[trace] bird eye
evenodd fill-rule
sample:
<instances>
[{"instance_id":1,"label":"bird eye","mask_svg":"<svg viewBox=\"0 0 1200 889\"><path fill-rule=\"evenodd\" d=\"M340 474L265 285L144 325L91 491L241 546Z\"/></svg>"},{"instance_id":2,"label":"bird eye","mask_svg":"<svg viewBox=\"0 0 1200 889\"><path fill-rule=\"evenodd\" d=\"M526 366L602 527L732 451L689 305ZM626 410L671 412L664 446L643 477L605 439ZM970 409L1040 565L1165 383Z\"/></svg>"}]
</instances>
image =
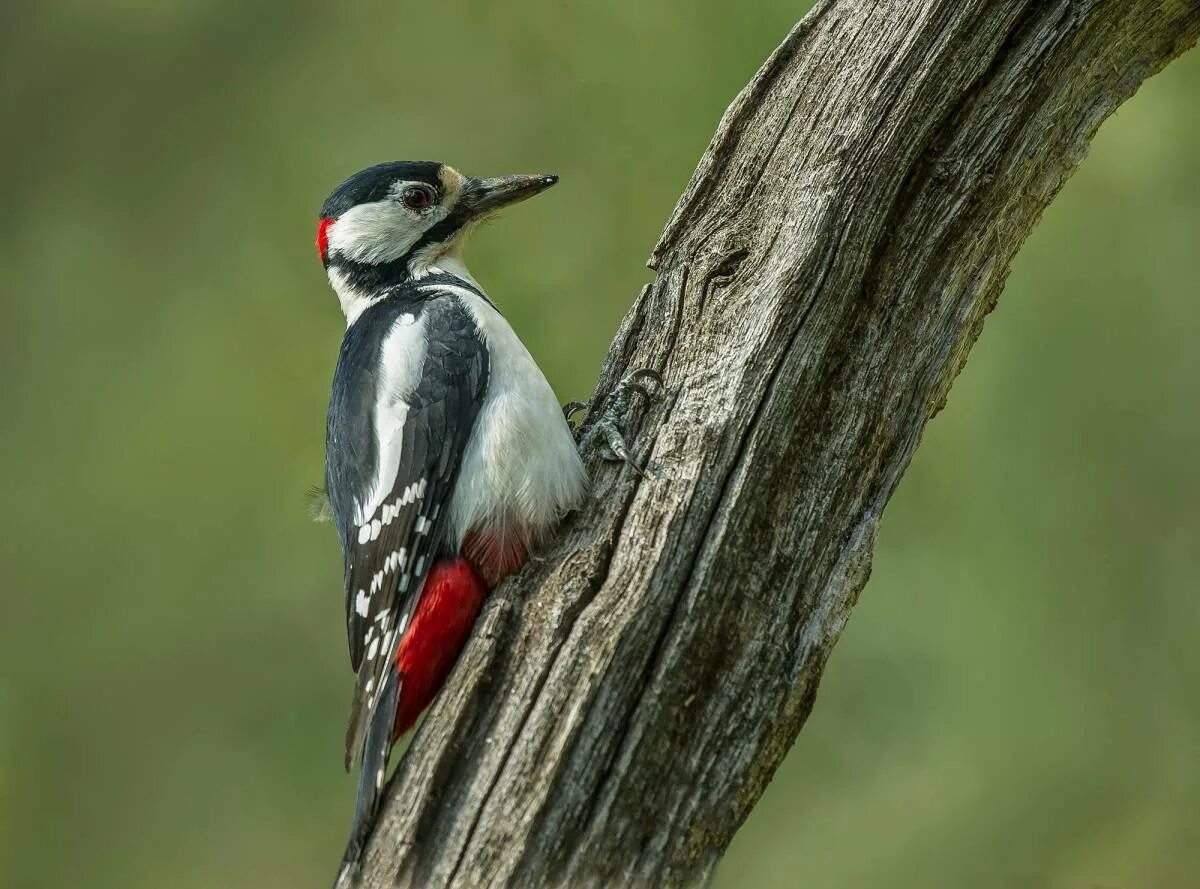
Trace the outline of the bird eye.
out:
<instances>
[{"instance_id":1,"label":"bird eye","mask_svg":"<svg viewBox=\"0 0 1200 889\"><path fill-rule=\"evenodd\" d=\"M420 187L410 187L403 191L401 197L405 205L409 208L415 210L422 210L429 206L432 201L432 196L428 190Z\"/></svg>"}]
</instances>

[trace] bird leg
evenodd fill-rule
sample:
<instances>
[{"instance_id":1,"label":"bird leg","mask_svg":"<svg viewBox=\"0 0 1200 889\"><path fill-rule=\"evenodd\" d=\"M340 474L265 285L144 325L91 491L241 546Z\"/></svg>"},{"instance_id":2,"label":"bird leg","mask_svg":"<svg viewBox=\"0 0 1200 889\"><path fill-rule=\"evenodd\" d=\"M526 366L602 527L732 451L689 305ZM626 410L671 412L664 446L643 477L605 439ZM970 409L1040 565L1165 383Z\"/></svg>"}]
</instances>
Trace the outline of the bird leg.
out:
<instances>
[{"instance_id":1,"label":"bird leg","mask_svg":"<svg viewBox=\"0 0 1200 889\"><path fill-rule=\"evenodd\" d=\"M564 417L573 431L578 428L578 424L572 422L576 413L588 410L589 403L586 401L570 401L562 406Z\"/></svg>"},{"instance_id":2,"label":"bird leg","mask_svg":"<svg viewBox=\"0 0 1200 889\"><path fill-rule=\"evenodd\" d=\"M571 402L563 406L564 413L569 425L574 415L585 408L589 411L585 420L574 428L578 430L586 426L579 443L581 452L595 450L603 459L613 462L625 462L632 466L639 475L646 475L646 469L638 463L625 441L622 428L636 397L642 398L647 404L653 402L658 396L662 386L662 377L657 371L643 368L630 372L615 386L602 411L594 412L586 402ZM651 383L654 391L647 387L646 382Z\"/></svg>"}]
</instances>

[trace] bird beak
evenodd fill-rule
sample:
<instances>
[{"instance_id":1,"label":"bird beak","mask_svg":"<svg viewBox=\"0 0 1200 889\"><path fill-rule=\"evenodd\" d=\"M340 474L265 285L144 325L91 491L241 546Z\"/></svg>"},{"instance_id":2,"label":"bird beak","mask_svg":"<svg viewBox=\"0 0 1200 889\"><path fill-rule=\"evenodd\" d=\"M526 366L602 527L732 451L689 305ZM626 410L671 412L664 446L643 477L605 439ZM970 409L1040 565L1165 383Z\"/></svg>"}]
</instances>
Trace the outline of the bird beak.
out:
<instances>
[{"instance_id":1,"label":"bird beak","mask_svg":"<svg viewBox=\"0 0 1200 889\"><path fill-rule=\"evenodd\" d=\"M503 207L520 202L545 190L558 182L558 176L551 174L521 175L483 179L468 179L464 185L462 199L469 208L472 216L482 217Z\"/></svg>"}]
</instances>

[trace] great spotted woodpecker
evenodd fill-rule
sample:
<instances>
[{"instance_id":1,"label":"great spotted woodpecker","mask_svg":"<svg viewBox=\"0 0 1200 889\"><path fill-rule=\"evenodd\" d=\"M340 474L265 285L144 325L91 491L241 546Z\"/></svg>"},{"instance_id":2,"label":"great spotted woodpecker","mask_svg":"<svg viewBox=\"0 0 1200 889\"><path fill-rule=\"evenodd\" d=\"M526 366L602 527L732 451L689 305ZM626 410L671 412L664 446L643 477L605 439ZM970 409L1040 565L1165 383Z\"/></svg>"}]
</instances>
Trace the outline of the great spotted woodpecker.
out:
<instances>
[{"instance_id":1,"label":"great spotted woodpecker","mask_svg":"<svg viewBox=\"0 0 1200 889\"><path fill-rule=\"evenodd\" d=\"M548 382L511 327L464 265L461 249L471 228L494 211L539 193L558 181L552 174L476 180L435 162L390 162L360 171L335 189L321 209L315 242L348 324L333 381L327 421L326 490L344 555L346 621L351 663L357 677L345 747L346 768L361 760L353 825L337 885L352 879L378 808L391 746L413 723L439 690L465 643L489 589L521 565L531 547L585 496L586 478L570 427ZM610 458L630 459L612 419L600 418ZM616 409L624 411L630 391L649 394L634 381L618 392Z\"/></svg>"}]
</instances>

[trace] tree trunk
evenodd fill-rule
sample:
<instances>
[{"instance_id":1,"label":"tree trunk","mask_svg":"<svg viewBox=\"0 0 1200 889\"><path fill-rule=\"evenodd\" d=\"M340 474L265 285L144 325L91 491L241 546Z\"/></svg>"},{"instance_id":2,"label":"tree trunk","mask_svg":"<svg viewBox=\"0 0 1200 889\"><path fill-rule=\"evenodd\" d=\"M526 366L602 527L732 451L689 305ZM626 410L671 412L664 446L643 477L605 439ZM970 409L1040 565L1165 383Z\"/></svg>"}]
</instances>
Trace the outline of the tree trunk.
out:
<instances>
[{"instance_id":1,"label":"tree trunk","mask_svg":"<svg viewBox=\"0 0 1200 889\"><path fill-rule=\"evenodd\" d=\"M939 408L997 298L1016 250L1085 152L1098 125L1148 77L1197 40L1200 0L873 0L825 0L799 23L728 109L650 259L658 279L643 290L618 331L595 394L601 403L630 368L653 368L666 378L666 394L626 429L653 474L642 478L630 467L592 461L595 496L540 559L494 593L463 657L398 769L363 866L366 887L687 886L706 879L790 747L813 705L823 667L867 578L879 519L930 418Z\"/></svg>"}]
</instances>

